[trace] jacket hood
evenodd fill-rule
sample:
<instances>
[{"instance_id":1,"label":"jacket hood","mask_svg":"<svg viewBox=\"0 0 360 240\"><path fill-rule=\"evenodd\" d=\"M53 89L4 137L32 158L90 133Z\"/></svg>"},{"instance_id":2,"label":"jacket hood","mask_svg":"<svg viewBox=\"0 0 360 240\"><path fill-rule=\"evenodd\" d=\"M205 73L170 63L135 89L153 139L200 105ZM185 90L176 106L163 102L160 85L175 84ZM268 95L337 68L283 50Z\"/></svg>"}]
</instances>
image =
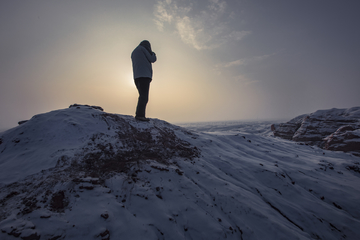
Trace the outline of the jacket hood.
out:
<instances>
[{"instance_id":1,"label":"jacket hood","mask_svg":"<svg viewBox=\"0 0 360 240\"><path fill-rule=\"evenodd\" d=\"M150 42L146 40L143 40L139 45L144 47L148 50L151 55L152 53L152 51Z\"/></svg>"}]
</instances>

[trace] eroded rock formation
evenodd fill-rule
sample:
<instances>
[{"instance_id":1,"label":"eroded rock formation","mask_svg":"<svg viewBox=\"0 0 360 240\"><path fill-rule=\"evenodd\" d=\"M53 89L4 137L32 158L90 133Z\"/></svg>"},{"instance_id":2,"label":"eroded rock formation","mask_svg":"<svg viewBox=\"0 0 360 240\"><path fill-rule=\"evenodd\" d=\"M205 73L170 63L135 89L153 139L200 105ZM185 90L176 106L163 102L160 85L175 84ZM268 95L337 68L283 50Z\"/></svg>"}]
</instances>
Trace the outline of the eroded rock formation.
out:
<instances>
[{"instance_id":1,"label":"eroded rock formation","mask_svg":"<svg viewBox=\"0 0 360 240\"><path fill-rule=\"evenodd\" d=\"M360 155L360 106L347 109L336 109L336 108L325 110L320 110L313 113L299 116L286 123L274 124L271 127L274 135L282 138L311 145L315 145L324 149L338 151L352 152L357 155Z\"/></svg>"}]
</instances>

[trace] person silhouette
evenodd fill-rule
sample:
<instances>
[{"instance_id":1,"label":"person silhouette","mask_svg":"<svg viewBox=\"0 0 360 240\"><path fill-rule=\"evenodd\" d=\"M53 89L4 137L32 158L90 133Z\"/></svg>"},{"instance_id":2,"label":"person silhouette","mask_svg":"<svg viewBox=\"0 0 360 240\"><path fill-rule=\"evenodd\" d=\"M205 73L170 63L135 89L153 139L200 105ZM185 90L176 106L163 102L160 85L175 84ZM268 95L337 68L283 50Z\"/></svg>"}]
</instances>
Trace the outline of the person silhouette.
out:
<instances>
[{"instance_id":1,"label":"person silhouette","mask_svg":"<svg viewBox=\"0 0 360 240\"><path fill-rule=\"evenodd\" d=\"M149 121L149 118L145 117L146 106L148 102L149 96L149 89L153 74L152 65L157 59L156 54L152 51L150 42L144 39L133 51L131 55L133 71L133 75L136 87L139 93L138 103L136 108L135 119L142 121Z\"/></svg>"}]
</instances>

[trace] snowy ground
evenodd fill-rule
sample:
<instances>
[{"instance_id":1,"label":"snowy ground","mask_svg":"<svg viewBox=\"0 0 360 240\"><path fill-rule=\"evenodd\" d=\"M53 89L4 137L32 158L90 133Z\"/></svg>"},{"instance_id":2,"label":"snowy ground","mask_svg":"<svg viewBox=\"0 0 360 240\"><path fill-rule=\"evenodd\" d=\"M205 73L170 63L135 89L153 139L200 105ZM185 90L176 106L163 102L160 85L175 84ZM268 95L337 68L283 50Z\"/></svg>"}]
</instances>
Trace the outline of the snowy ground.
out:
<instances>
[{"instance_id":1,"label":"snowy ground","mask_svg":"<svg viewBox=\"0 0 360 240\"><path fill-rule=\"evenodd\" d=\"M0 239L200 239L335 239L360 239L360 158L340 152L332 152L273 137L270 131L271 122L235 122L182 124L183 129L153 118L149 123L138 123L130 116L116 115L138 132L150 131L155 136L161 136L163 130L170 136L172 130L177 138L169 137L186 150L195 147L200 151L198 156L173 155L167 162L151 159L132 165L129 170L100 177L89 176L85 171L75 172L67 167L66 162L60 165L58 160L64 152L69 156L77 156L87 143L87 135L103 133L96 141L118 144L113 138L115 131L110 121L105 124L97 118L91 119L90 115L102 114L97 110L84 109L77 110L62 110L39 120L56 121L58 129L51 128L37 135L36 143L31 140L31 135L25 124L0 134L3 142L0 146L0 177L3 185L0 189ZM20 156L39 156L37 147L40 143L47 147L43 151L47 158L31 159L38 164L28 170L26 161ZM12 145L5 145L16 150L6 152L4 148L9 131L13 131ZM18 168L7 162L8 156L18 160ZM21 143L28 139L28 144L16 149L16 140ZM51 139L56 139L55 134L61 147L51 144ZM82 126L65 132L71 126ZM33 133L38 128L34 124Z\"/></svg>"},{"instance_id":2,"label":"snowy ground","mask_svg":"<svg viewBox=\"0 0 360 240\"><path fill-rule=\"evenodd\" d=\"M182 123L178 124L178 125L190 130L201 132L219 132L234 131L257 134L260 135L272 135L271 126L273 124L282 121L226 121L222 122L206 122L186 123Z\"/></svg>"}]
</instances>

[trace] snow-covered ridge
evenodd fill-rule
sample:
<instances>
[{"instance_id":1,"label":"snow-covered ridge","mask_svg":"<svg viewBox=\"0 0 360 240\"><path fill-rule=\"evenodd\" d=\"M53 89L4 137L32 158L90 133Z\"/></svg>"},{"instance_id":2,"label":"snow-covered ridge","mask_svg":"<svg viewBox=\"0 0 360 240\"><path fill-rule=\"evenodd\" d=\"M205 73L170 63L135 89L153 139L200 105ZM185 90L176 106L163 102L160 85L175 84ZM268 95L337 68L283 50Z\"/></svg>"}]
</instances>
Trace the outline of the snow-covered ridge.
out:
<instances>
[{"instance_id":1,"label":"snow-covered ridge","mask_svg":"<svg viewBox=\"0 0 360 240\"><path fill-rule=\"evenodd\" d=\"M354 108L342 109L336 109L336 108L324 110L319 110L313 113L301 115L293 119L286 123L274 124L271 126L274 135L282 138L317 146L329 150L351 152L359 156L360 156L360 107L352 107Z\"/></svg>"},{"instance_id":2,"label":"snow-covered ridge","mask_svg":"<svg viewBox=\"0 0 360 240\"><path fill-rule=\"evenodd\" d=\"M31 120L1 134L0 155L0 176L3 184L0 190L0 239L12 239L219 239L360 239L360 177L359 158L345 153L328 151L315 147L303 145L258 133L252 129L262 129L261 123L230 126L211 126L211 132L201 132L192 127L192 131L154 118L148 123L138 122L131 116L107 113L89 106L77 106L34 116ZM197 129L207 129L200 125Z\"/></svg>"},{"instance_id":3,"label":"snow-covered ridge","mask_svg":"<svg viewBox=\"0 0 360 240\"><path fill-rule=\"evenodd\" d=\"M100 107L73 104L67 109L58 110L43 114L39 114L17 127L4 132L0 137L0 165L4 173L0 177L0 183L9 183L17 181L26 176L57 166L66 166L70 164L85 164L89 161L88 168L100 169L114 167L108 161L119 161L129 163L144 160L166 161L176 156L191 158L198 155L198 150L190 147L188 143L176 136L174 129L179 133L192 135L191 133L164 121L154 119L149 123L138 122L131 116L104 113Z\"/></svg>"}]
</instances>

